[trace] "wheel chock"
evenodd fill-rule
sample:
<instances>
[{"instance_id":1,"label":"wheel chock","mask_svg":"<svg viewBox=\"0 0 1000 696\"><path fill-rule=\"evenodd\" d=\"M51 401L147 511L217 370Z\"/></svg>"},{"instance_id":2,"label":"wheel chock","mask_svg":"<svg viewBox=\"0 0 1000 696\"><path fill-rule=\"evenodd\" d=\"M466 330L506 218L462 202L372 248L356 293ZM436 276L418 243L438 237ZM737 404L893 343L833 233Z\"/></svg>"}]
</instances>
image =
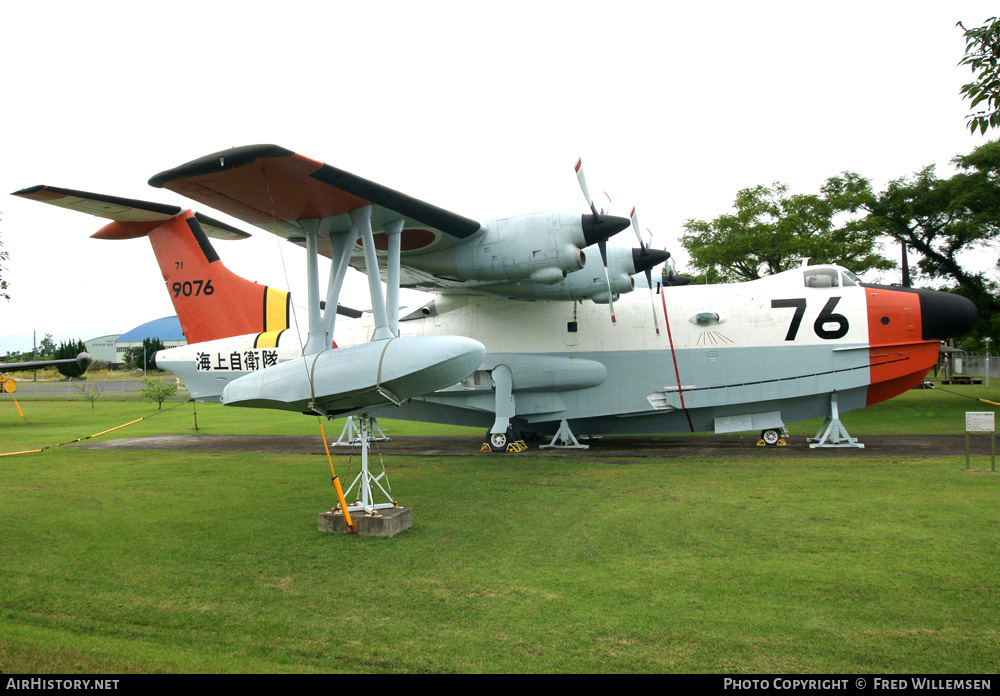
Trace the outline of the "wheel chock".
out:
<instances>
[{"instance_id":1,"label":"wheel chock","mask_svg":"<svg viewBox=\"0 0 1000 696\"><path fill-rule=\"evenodd\" d=\"M518 440L510 443L504 451L506 453L519 453L528 449L528 447L524 440ZM489 443L483 443L479 452L494 453Z\"/></svg>"},{"instance_id":2,"label":"wheel chock","mask_svg":"<svg viewBox=\"0 0 1000 696\"><path fill-rule=\"evenodd\" d=\"M773 445L768 445L763 439L759 439L757 443L757 447L767 447L771 446L776 447L782 447L787 446L785 439L781 438Z\"/></svg>"}]
</instances>

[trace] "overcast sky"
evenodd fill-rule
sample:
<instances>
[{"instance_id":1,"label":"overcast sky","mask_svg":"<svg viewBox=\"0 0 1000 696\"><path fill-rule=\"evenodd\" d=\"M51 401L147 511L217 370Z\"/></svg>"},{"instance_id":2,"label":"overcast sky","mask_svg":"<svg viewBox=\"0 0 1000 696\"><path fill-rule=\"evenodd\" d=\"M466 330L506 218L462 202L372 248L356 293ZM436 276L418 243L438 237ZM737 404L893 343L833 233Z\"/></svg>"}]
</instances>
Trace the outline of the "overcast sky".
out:
<instances>
[{"instance_id":1,"label":"overcast sky","mask_svg":"<svg viewBox=\"0 0 1000 696\"><path fill-rule=\"evenodd\" d=\"M949 159L986 141L965 129L966 103L957 92L972 74L956 66L965 48L957 20L975 27L998 11L992 2L590 2L286 2L19 2L0 5L3 123L0 133L0 239L11 258L5 263L11 301L0 301L0 352L30 349L33 329L61 340L124 332L141 323L174 313L147 240L108 242L88 238L102 225L99 219L4 195L38 183L192 207L193 202L145 183L153 174L229 146L272 142L475 219L539 210L586 211L572 168L582 155L592 192L608 189L620 215L637 205L641 221L675 256L683 273L685 255L678 242L685 219L715 217L729 210L737 189L782 180L795 192L815 192L828 176L852 169L880 186L932 163L946 174ZM249 241L216 243L221 259L235 272L268 285L291 288L300 305L304 299L304 253L266 233L219 215L256 234ZM342 303L368 307L367 294L356 281Z\"/></svg>"}]
</instances>

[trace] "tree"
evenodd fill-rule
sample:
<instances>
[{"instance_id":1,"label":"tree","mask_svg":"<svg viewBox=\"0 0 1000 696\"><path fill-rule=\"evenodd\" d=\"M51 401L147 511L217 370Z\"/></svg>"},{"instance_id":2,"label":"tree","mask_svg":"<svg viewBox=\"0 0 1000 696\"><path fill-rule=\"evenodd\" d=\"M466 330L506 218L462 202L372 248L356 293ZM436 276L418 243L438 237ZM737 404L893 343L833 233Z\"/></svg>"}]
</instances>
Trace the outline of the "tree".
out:
<instances>
[{"instance_id":1,"label":"tree","mask_svg":"<svg viewBox=\"0 0 1000 696\"><path fill-rule=\"evenodd\" d=\"M963 86L959 91L970 101L973 109L985 102L986 107L967 116L967 125L974 134L977 129L984 135L988 128L1000 127L1000 20L996 17L992 17L982 26L968 29L959 21L956 26L963 28L966 41L965 55L958 65L968 65L975 76L974 81Z\"/></svg>"},{"instance_id":2,"label":"tree","mask_svg":"<svg viewBox=\"0 0 1000 696\"><path fill-rule=\"evenodd\" d=\"M54 353L54 359L60 359L75 358L82 352L86 352L86 346L83 341L79 340L72 341L61 342ZM84 373L85 369L78 364L71 364L57 365L57 370L63 375L71 378L80 376Z\"/></svg>"},{"instance_id":3,"label":"tree","mask_svg":"<svg viewBox=\"0 0 1000 696\"><path fill-rule=\"evenodd\" d=\"M53 359L56 351L56 345L51 334L46 333L41 341L38 345L37 350L38 359Z\"/></svg>"},{"instance_id":4,"label":"tree","mask_svg":"<svg viewBox=\"0 0 1000 696\"><path fill-rule=\"evenodd\" d=\"M77 386L78 389L86 400L91 403L92 410L95 410L95 402L102 396L104 389L104 385L98 385L87 383L86 384Z\"/></svg>"},{"instance_id":5,"label":"tree","mask_svg":"<svg viewBox=\"0 0 1000 696\"><path fill-rule=\"evenodd\" d=\"M722 215L712 221L690 220L684 225L688 233L680 241L691 256L691 265L714 281L731 282L755 279L796 267L804 257L822 263L838 263L860 273L873 269L885 270L894 267L894 263L878 254L876 241L860 221L852 217L843 220L845 214L856 212L863 199L856 195L857 189L864 190L868 181L848 173L845 177L853 186L818 195L788 194L788 186L776 182L769 187L761 185L739 191L734 202L735 214ZM838 227L834 219L843 221Z\"/></svg>"},{"instance_id":6,"label":"tree","mask_svg":"<svg viewBox=\"0 0 1000 696\"><path fill-rule=\"evenodd\" d=\"M141 378L141 382L144 386L140 388L140 393L142 398L158 402L158 410L162 410L162 403L166 400L176 395L178 391L178 386L176 380L163 379L149 376Z\"/></svg>"},{"instance_id":7,"label":"tree","mask_svg":"<svg viewBox=\"0 0 1000 696\"><path fill-rule=\"evenodd\" d=\"M956 291L975 301L986 324L1000 321L1000 303L995 282L982 264L968 264L974 252L995 261L998 253L993 245L1000 236L1000 142L990 142L952 160L959 171L948 179L939 179L932 164L913 175L892 181L883 192L876 195L870 191L853 191L861 209L869 213L863 222L871 233L888 236L921 255L918 265L925 277L957 284ZM848 190L851 183L833 178L829 183L832 190Z\"/></svg>"},{"instance_id":8,"label":"tree","mask_svg":"<svg viewBox=\"0 0 1000 696\"><path fill-rule=\"evenodd\" d=\"M125 350L123 356L125 364L131 369L146 370L156 369L154 360L156 352L165 348L164 344L157 337L144 339L142 346L133 346Z\"/></svg>"}]
</instances>

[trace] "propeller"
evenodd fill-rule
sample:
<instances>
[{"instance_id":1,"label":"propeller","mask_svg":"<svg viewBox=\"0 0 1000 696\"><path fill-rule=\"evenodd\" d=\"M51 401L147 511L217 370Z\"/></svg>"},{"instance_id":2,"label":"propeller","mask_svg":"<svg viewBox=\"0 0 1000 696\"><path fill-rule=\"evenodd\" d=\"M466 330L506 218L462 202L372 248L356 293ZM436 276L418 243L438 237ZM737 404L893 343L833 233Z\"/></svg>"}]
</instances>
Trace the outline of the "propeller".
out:
<instances>
[{"instance_id":1,"label":"propeller","mask_svg":"<svg viewBox=\"0 0 1000 696\"><path fill-rule=\"evenodd\" d=\"M584 173L582 163L582 158L578 158L575 169L579 184L593 215L593 221L595 225L601 225L604 221L604 217L603 212L599 213L590 194ZM608 293L608 300L611 316L612 325L616 325L616 318L613 300L613 295L608 272L607 249L607 237L602 237L597 243L601 254ZM610 203L610 196L604 195L607 196Z\"/></svg>"},{"instance_id":2,"label":"propeller","mask_svg":"<svg viewBox=\"0 0 1000 696\"><path fill-rule=\"evenodd\" d=\"M651 305L656 335L660 335L655 299L655 295L652 283L652 275L651 270L652 266L662 261L666 261L669 257L669 253L664 250L661 254L666 254L666 256L652 263L647 263L653 261L650 257L653 255L649 248L649 243L645 242L642 237L635 207L633 207L630 215L631 223L640 244L640 259L634 259L634 264L636 268L644 266L644 271L650 293ZM650 233L650 242L652 239L652 234Z\"/></svg>"}]
</instances>

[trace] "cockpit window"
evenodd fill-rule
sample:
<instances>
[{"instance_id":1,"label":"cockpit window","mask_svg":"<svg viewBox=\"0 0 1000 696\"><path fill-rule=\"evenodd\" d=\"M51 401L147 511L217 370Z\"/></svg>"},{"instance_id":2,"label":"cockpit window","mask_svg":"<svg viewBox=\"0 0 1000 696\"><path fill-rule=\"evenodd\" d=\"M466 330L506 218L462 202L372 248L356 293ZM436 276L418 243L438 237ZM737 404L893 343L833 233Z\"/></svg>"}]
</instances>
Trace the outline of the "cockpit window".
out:
<instances>
[{"instance_id":1,"label":"cockpit window","mask_svg":"<svg viewBox=\"0 0 1000 696\"><path fill-rule=\"evenodd\" d=\"M804 281L806 287L819 288L839 287L839 273L836 269L814 268L804 271Z\"/></svg>"},{"instance_id":2,"label":"cockpit window","mask_svg":"<svg viewBox=\"0 0 1000 696\"><path fill-rule=\"evenodd\" d=\"M863 282L859 277L849 271L844 270L843 275L843 283L845 287L850 287L859 285Z\"/></svg>"}]
</instances>

